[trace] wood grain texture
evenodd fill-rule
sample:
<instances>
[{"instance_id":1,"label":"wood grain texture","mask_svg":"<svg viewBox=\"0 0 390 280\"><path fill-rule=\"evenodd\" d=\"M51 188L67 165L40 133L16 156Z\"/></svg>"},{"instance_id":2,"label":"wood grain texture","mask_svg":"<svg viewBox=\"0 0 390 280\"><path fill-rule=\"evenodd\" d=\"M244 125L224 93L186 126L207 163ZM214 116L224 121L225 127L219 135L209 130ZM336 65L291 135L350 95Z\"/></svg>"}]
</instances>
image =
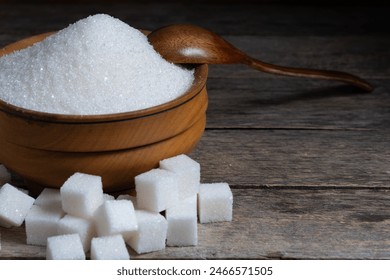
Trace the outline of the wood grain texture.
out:
<instances>
[{"instance_id":1,"label":"wood grain texture","mask_svg":"<svg viewBox=\"0 0 390 280\"><path fill-rule=\"evenodd\" d=\"M342 71L346 71L363 77L367 79L388 79L390 72L389 66L387 62L390 57L390 41L389 36L364 36L350 35L333 37L329 36L267 36L243 35L239 36L226 35L224 38L243 51L254 57L262 60L266 62L289 66L326 69L332 69ZM273 76L268 74L260 73L248 67L224 66L212 66L210 73L210 77L264 78L272 78ZM284 77L276 77L279 79Z\"/></svg>"},{"instance_id":2,"label":"wood grain texture","mask_svg":"<svg viewBox=\"0 0 390 280\"><path fill-rule=\"evenodd\" d=\"M389 9L388 5L360 5L356 3L352 5L315 5L276 5L264 5L257 3L248 3L244 0L237 3L230 3L222 6L220 2L208 4L196 1L191 1L187 3L179 1L154 1L139 3L105 5L99 4L90 5L86 4L72 5L63 4L53 5L53 3L43 4L1 4L1 10L0 25L7 34L12 34L20 39L30 35L42 33L48 31L57 30L79 19L95 13L108 13L125 21L132 26L151 30L168 24L188 22L208 28L222 35L253 35L260 36L275 35L288 37L317 35L333 36L356 35L360 36L375 35L383 36L389 33L387 26Z\"/></svg>"},{"instance_id":3,"label":"wood grain texture","mask_svg":"<svg viewBox=\"0 0 390 280\"><path fill-rule=\"evenodd\" d=\"M263 78L226 77L224 78L209 78L207 83L209 98L209 106L207 114L207 128L212 129L246 128L261 129L353 129L377 130L381 129L388 130L390 126L390 80L373 80L377 87L373 93L366 94L347 86L325 81L316 81L308 79L280 79L275 77ZM214 66L210 66L210 72L217 71Z\"/></svg>"},{"instance_id":4,"label":"wood grain texture","mask_svg":"<svg viewBox=\"0 0 390 280\"><path fill-rule=\"evenodd\" d=\"M299 187L353 187L366 188L381 187L390 188L390 131L382 132L351 131L301 130L239 130L207 130L200 142L193 156L201 163L204 182L227 181L231 184L249 187L265 186L272 187L294 186Z\"/></svg>"},{"instance_id":5,"label":"wood grain texture","mask_svg":"<svg viewBox=\"0 0 390 280\"><path fill-rule=\"evenodd\" d=\"M303 192L298 189L242 189L238 187L233 190L234 198L234 213L233 222L229 222L206 224L198 224L199 245L192 247L169 247L161 251L138 255L130 249L131 259L276 259L390 259L390 242L388 238L390 231L390 192L386 190L346 189L334 189L328 190L320 189ZM2 249L0 253L0 259L45 259L45 247L24 245L25 239L24 227L1 230Z\"/></svg>"},{"instance_id":6,"label":"wood grain texture","mask_svg":"<svg viewBox=\"0 0 390 280\"><path fill-rule=\"evenodd\" d=\"M144 3L106 5L102 4L59 5L47 4L0 5L0 45L5 45L27 36L60 29L81 18L99 12L108 13L136 27L151 30L171 23L190 23L209 28L249 54L267 62L290 66L311 67L347 71L367 79L378 88L371 94L363 94L337 82L278 77L262 73L241 65L210 66L207 86L209 101L205 133L191 156L201 164L203 182L226 181L232 186L234 197L234 222L198 225L199 246L169 249L140 256L130 249L132 259L390 259L390 79L390 30L388 24L389 7L370 5L363 6L260 5L243 1L226 4L171 1L167 3L149 1ZM0 229L1 241L0 259L45 259L45 248L25 245L25 234L22 228Z\"/></svg>"}]
</instances>

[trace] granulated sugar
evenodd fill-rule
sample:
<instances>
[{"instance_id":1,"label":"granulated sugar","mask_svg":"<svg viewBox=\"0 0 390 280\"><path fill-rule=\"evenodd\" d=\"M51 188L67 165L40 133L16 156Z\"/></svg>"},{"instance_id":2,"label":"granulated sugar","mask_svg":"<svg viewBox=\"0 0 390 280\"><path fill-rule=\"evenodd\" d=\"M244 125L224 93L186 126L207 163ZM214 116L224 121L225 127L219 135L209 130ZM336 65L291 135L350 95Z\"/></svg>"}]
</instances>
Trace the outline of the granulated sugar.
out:
<instances>
[{"instance_id":1,"label":"granulated sugar","mask_svg":"<svg viewBox=\"0 0 390 280\"><path fill-rule=\"evenodd\" d=\"M23 108L44 112L66 114L93 115L133 111L159 105L172 100L180 96L189 88L193 81L193 72L165 61L153 48L148 42L145 35L123 22L108 15L98 14L81 20L38 43L28 48L0 58L0 98L4 101Z\"/></svg>"}]
</instances>

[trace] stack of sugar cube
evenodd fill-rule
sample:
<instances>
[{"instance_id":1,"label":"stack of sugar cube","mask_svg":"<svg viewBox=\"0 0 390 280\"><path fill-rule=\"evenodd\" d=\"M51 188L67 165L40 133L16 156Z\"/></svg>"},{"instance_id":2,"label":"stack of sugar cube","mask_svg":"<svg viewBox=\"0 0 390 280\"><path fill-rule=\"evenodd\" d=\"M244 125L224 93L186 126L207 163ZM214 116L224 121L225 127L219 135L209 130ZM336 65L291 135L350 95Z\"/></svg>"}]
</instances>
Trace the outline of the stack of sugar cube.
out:
<instances>
[{"instance_id":1,"label":"stack of sugar cube","mask_svg":"<svg viewBox=\"0 0 390 280\"><path fill-rule=\"evenodd\" d=\"M229 185L225 183L200 184L200 164L183 154L160 161L160 166L135 177L136 197L125 194L116 197L103 193L102 177L78 172L68 178L59 189L46 189L35 199L6 183L0 190L0 224L7 227L20 225L25 222L27 244L45 246L47 259L85 259L89 251L91 259L130 259L126 244L139 254L161 250L168 246L194 246L198 244L198 222L203 223L231 221L233 197Z\"/></svg>"},{"instance_id":2,"label":"stack of sugar cube","mask_svg":"<svg viewBox=\"0 0 390 280\"><path fill-rule=\"evenodd\" d=\"M113 196L103 193L102 177L78 172L68 178L59 189L44 189L35 201L25 220L27 243L31 245L46 246L46 259L86 259L86 253L91 252L91 259L130 259L124 240L124 236L135 231L137 227L133 205L130 201L115 200Z\"/></svg>"},{"instance_id":3,"label":"stack of sugar cube","mask_svg":"<svg viewBox=\"0 0 390 280\"><path fill-rule=\"evenodd\" d=\"M186 155L183 154L160 161L160 167L149 171L135 177L137 205L138 209L145 209L151 212L157 212L165 211L165 216L167 223L167 229L166 244L169 246L192 246L197 245L198 240L197 231L198 212L200 223L224 221L232 221L232 208L233 196L228 184L224 183L204 184L200 184L200 164Z\"/></svg>"}]
</instances>

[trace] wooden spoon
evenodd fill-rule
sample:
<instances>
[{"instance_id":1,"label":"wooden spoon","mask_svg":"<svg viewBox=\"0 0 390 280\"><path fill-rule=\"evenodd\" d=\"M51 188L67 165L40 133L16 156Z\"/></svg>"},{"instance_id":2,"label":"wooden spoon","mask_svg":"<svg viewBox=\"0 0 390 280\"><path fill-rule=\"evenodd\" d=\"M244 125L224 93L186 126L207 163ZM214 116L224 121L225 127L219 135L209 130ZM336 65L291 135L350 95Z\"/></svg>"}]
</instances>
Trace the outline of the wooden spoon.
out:
<instances>
[{"instance_id":1,"label":"wooden spoon","mask_svg":"<svg viewBox=\"0 0 390 280\"><path fill-rule=\"evenodd\" d=\"M345 82L369 92L373 91L373 86L361 78L345 72L287 67L266 63L251 57L239 50L219 36L209 30L196 26L188 24L175 24L160 28L152 32L148 35L148 39L158 53L167 60L173 63L206 64L237 64L235 63L245 64L255 69L268 73L289 76L316 78L334 80Z\"/></svg>"}]
</instances>

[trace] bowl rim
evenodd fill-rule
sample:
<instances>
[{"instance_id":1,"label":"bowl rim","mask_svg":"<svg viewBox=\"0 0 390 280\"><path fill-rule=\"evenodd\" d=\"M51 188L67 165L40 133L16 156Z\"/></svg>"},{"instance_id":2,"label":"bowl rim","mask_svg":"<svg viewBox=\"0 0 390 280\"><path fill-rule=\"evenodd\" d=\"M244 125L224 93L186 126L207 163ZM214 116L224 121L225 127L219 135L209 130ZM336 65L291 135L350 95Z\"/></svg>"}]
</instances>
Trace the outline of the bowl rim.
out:
<instances>
[{"instance_id":1,"label":"bowl rim","mask_svg":"<svg viewBox=\"0 0 390 280\"><path fill-rule=\"evenodd\" d=\"M100 123L136 119L146 117L168 111L177 107L189 101L199 94L206 85L206 82L208 74L208 64L199 64L193 65L182 65L194 70L194 80L191 86L180 96L172 100L162 104L151 107L132 111L106 114L86 115L80 115L64 114L44 112L37 111L17 106L0 99L0 111L19 117L30 120L36 120L45 122L60 123ZM23 40L40 36L36 35ZM16 42L11 45L18 43ZM146 33L146 31L141 31Z\"/></svg>"}]
</instances>

